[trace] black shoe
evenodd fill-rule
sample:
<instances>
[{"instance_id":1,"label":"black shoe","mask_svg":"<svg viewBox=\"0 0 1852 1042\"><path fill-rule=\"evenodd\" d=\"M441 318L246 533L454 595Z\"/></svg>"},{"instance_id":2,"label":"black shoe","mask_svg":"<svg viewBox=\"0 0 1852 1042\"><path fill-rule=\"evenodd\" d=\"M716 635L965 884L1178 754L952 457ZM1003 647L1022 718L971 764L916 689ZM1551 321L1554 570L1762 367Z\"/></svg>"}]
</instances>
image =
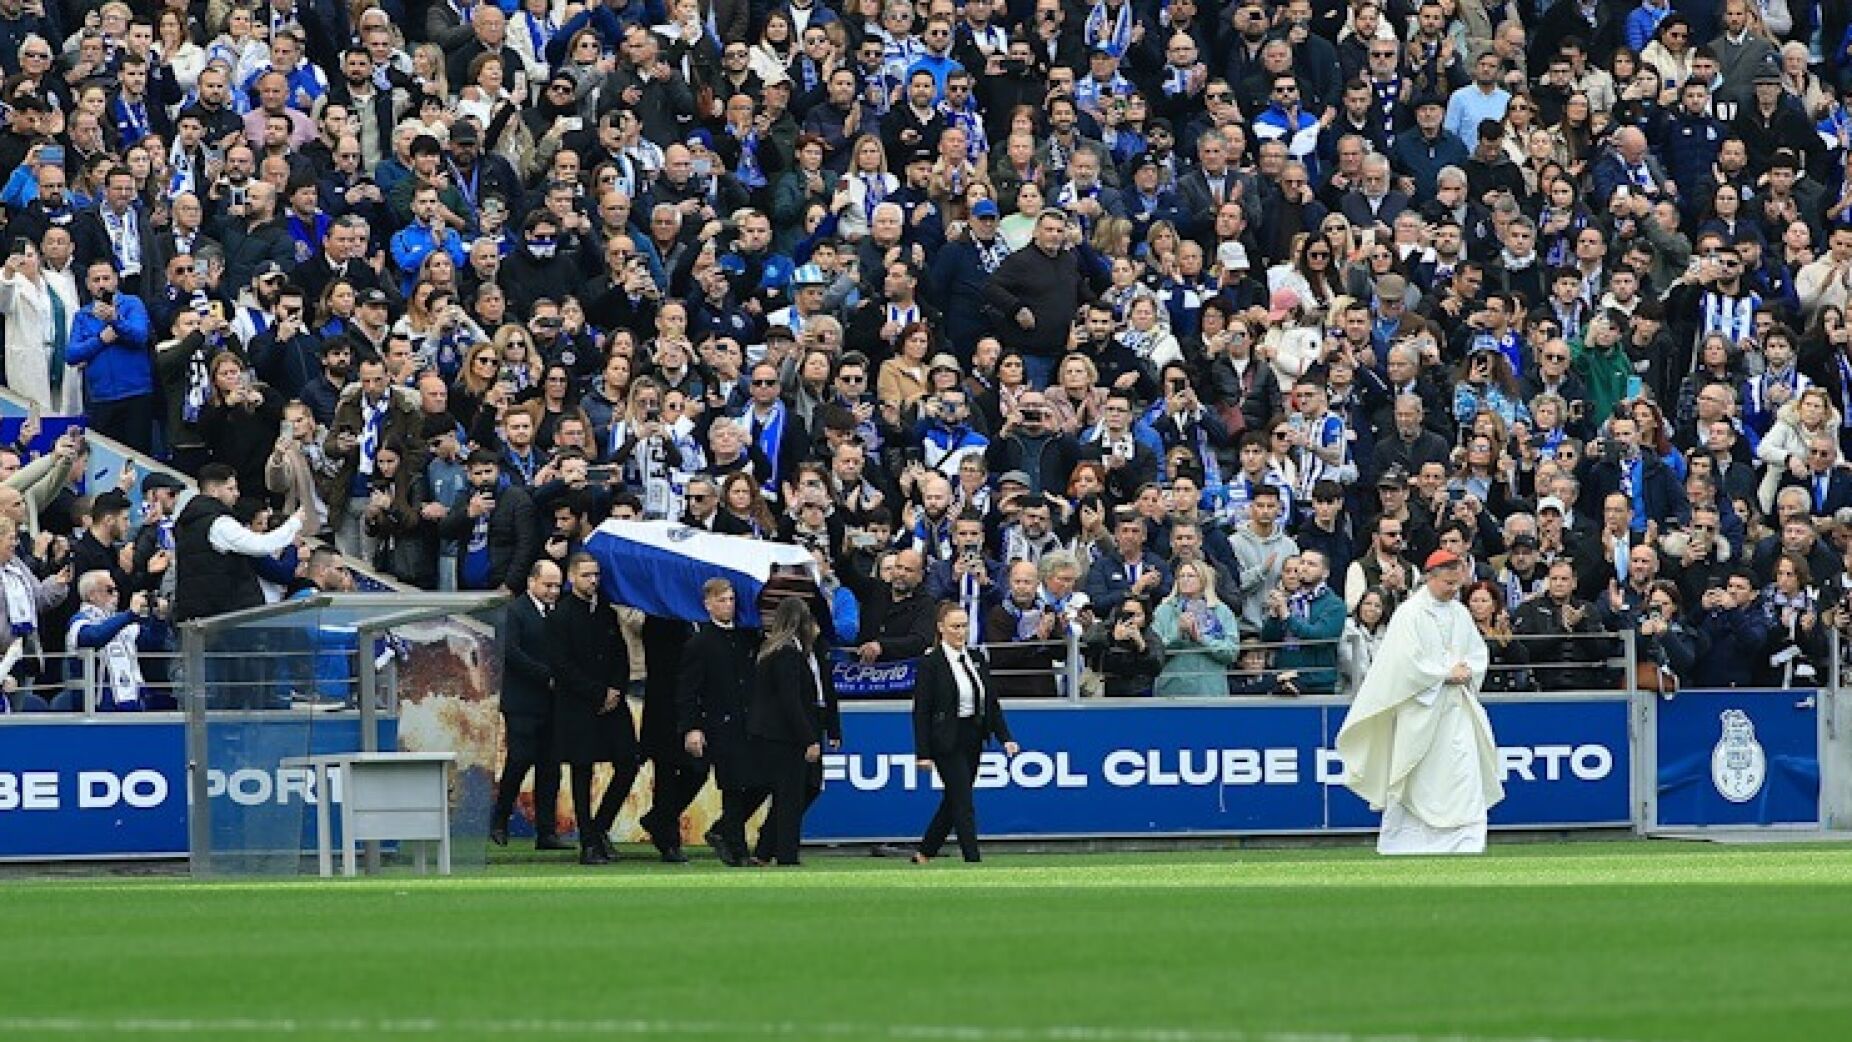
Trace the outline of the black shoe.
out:
<instances>
[{"instance_id":1,"label":"black shoe","mask_svg":"<svg viewBox=\"0 0 1852 1042\"><path fill-rule=\"evenodd\" d=\"M704 835L704 839L715 851L721 862L729 867L742 867L746 862L741 852L735 849L730 841L723 836L715 829L709 829Z\"/></svg>"},{"instance_id":2,"label":"black shoe","mask_svg":"<svg viewBox=\"0 0 1852 1042\"><path fill-rule=\"evenodd\" d=\"M594 840L581 848L578 860L581 865L607 865L611 863L611 859Z\"/></svg>"},{"instance_id":3,"label":"black shoe","mask_svg":"<svg viewBox=\"0 0 1852 1042\"><path fill-rule=\"evenodd\" d=\"M689 858L680 845L659 849L661 862L675 864L684 864L689 863Z\"/></svg>"},{"instance_id":4,"label":"black shoe","mask_svg":"<svg viewBox=\"0 0 1852 1042\"><path fill-rule=\"evenodd\" d=\"M489 841L497 846L504 847L508 845L510 837L506 824L492 825L487 833Z\"/></svg>"},{"instance_id":5,"label":"black shoe","mask_svg":"<svg viewBox=\"0 0 1852 1042\"><path fill-rule=\"evenodd\" d=\"M536 851L563 851L576 849L574 845L562 839L556 835L544 835L536 838L535 847Z\"/></svg>"},{"instance_id":6,"label":"black shoe","mask_svg":"<svg viewBox=\"0 0 1852 1042\"><path fill-rule=\"evenodd\" d=\"M657 848L676 845L679 839L679 823L666 821L653 809L639 819L639 824Z\"/></svg>"},{"instance_id":7,"label":"black shoe","mask_svg":"<svg viewBox=\"0 0 1852 1042\"><path fill-rule=\"evenodd\" d=\"M612 861L618 860L618 852L607 830L595 827L594 832L601 849L607 858Z\"/></svg>"}]
</instances>

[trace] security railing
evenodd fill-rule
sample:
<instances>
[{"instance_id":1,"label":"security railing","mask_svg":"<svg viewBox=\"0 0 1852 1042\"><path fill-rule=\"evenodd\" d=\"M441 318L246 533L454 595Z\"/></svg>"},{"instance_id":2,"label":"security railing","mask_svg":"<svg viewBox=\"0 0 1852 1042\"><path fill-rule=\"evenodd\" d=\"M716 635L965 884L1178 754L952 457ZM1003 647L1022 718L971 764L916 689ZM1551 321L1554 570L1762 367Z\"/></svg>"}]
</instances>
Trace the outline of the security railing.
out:
<instances>
[{"instance_id":1,"label":"security railing","mask_svg":"<svg viewBox=\"0 0 1852 1042\"><path fill-rule=\"evenodd\" d=\"M122 707L101 651L84 649L37 656L36 671L21 679L14 693L16 713L0 714L0 725L28 723L41 714L107 716L131 709L139 715L176 717L182 715L186 682L186 657L182 652L138 651L135 658L142 675L134 695L141 708ZM270 647L262 652L266 663L262 679L247 681L241 691L238 680L216 685L208 699L219 707L286 712L355 710L359 707L361 670L356 646L290 650ZM375 696L376 707L388 708L397 701L397 673L390 661L380 661ZM251 661L249 653L205 652L200 659L209 674Z\"/></svg>"},{"instance_id":2,"label":"security railing","mask_svg":"<svg viewBox=\"0 0 1852 1042\"><path fill-rule=\"evenodd\" d=\"M1164 665L1160 672L1143 680L1137 692L1113 697L1144 697L1194 686L1200 690L1166 697L1278 698L1302 695L1351 696L1362 673L1340 653L1345 639L1269 641L1240 640L1235 663L1227 667L1177 666L1154 633L1149 636L1164 653ZM1567 658L1491 663L1485 693L1516 695L1562 691L1634 691L1637 687L1636 664L1641 661L1633 631L1548 635L1509 634L1509 641L1529 648L1567 643L1587 648ZM1112 694L1112 674L1101 672L1103 645L1088 643L1077 630L1061 640L990 642L981 645L992 663L991 676L1006 688L1004 697L1049 697L1072 700ZM1263 663L1243 662L1256 653L1266 656ZM1046 655L1047 663L1032 665L1025 660ZM860 700L879 700L881 696L861 695ZM906 698L905 692L895 692L890 698Z\"/></svg>"}]
</instances>

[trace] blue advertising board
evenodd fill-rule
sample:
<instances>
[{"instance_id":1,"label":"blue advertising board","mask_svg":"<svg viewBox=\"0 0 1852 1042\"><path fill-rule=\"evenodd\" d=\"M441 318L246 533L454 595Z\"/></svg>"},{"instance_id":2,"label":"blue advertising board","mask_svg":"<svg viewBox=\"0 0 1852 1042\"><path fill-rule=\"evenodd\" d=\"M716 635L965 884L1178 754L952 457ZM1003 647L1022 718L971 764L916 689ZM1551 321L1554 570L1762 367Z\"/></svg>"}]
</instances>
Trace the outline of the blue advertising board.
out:
<instances>
[{"instance_id":1,"label":"blue advertising board","mask_svg":"<svg viewBox=\"0 0 1852 1042\"><path fill-rule=\"evenodd\" d=\"M0 860L140 856L186 856L188 849L188 801L184 722L175 717L86 719L47 717L0 726ZM208 729L208 786L214 835L223 839L268 831L272 837L300 833L311 850L316 786L308 769L281 767L282 758L358 749L358 717L324 715L315 717L270 717L238 724L214 722ZM397 743L394 723L381 726L381 746L389 749Z\"/></svg>"},{"instance_id":2,"label":"blue advertising board","mask_svg":"<svg viewBox=\"0 0 1852 1042\"><path fill-rule=\"evenodd\" d=\"M1024 703L1011 706L1011 728L1024 751L1011 761L995 749L987 754L978 780L980 829L992 836L1123 836L1245 832L1276 833L1375 828L1378 817L1339 783L1343 767L1332 746L1346 706L1293 703L1180 705L1125 703ZM1494 827L1612 826L1629 824L1631 758L1624 696L1602 700L1495 702L1487 706L1499 742L1507 799L1491 814ZM825 756L826 791L805 819L808 839L844 841L903 838L923 828L938 800L933 777L914 762L910 711L904 706L854 706L845 711L846 750Z\"/></svg>"},{"instance_id":3,"label":"blue advertising board","mask_svg":"<svg viewBox=\"0 0 1852 1042\"><path fill-rule=\"evenodd\" d=\"M1664 828L1720 826L1817 825L1820 819L1820 766L1817 698L1814 690L1726 690L1722 691L1683 691L1657 705L1657 826Z\"/></svg>"}]
</instances>

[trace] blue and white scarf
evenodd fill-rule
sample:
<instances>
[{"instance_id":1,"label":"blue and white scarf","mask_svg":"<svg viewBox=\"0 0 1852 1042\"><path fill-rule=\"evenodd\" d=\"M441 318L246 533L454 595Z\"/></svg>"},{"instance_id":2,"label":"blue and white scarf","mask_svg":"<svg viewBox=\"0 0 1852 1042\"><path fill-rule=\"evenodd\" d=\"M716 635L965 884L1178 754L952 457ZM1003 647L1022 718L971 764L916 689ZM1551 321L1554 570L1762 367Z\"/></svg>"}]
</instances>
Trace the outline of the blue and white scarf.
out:
<instances>
[{"instance_id":1,"label":"blue and white scarf","mask_svg":"<svg viewBox=\"0 0 1852 1042\"><path fill-rule=\"evenodd\" d=\"M787 412L785 403L781 400L773 403L771 414L761 421L756 409L749 409L747 415L752 428L754 442L767 460L770 472L761 488L769 495L777 494L780 475L780 451L785 431Z\"/></svg>"},{"instance_id":2,"label":"blue and white scarf","mask_svg":"<svg viewBox=\"0 0 1852 1042\"><path fill-rule=\"evenodd\" d=\"M1101 2L1095 4L1089 12L1084 28L1084 41L1089 48L1102 44L1117 58L1123 58L1132 43L1133 18L1130 3L1120 2L1116 14L1109 3Z\"/></svg>"}]
</instances>

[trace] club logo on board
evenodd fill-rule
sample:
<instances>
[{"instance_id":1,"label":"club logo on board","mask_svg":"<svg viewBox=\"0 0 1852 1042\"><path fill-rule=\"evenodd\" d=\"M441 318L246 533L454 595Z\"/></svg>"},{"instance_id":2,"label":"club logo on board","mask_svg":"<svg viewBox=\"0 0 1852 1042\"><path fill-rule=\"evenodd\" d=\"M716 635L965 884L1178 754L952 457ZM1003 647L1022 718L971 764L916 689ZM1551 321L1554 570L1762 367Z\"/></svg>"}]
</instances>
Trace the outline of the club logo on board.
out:
<instances>
[{"instance_id":1,"label":"club logo on board","mask_svg":"<svg viewBox=\"0 0 1852 1042\"><path fill-rule=\"evenodd\" d=\"M1767 763L1763 747L1757 742L1753 723L1742 710L1731 709L1721 713L1721 734L1712 756L1712 775L1715 788L1723 798L1733 803L1745 803L1757 796L1763 788L1767 773Z\"/></svg>"}]
</instances>

